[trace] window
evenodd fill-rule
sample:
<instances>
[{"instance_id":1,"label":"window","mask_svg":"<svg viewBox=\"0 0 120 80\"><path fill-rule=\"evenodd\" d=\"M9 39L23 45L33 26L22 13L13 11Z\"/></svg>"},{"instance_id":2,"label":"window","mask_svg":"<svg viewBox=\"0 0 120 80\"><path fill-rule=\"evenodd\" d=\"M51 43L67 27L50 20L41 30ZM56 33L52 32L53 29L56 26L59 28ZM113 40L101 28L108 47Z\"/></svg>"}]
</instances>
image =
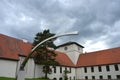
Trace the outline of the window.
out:
<instances>
[{"instance_id":1,"label":"window","mask_svg":"<svg viewBox=\"0 0 120 80\"><path fill-rule=\"evenodd\" d=\"M85 80L88 80L88 76L85 76Z\"/></svg>"},{"instance_id":2,"label":"window","mask_svg":"<svg viewBox=\"0 0 120 80\"><path fill-rule=\"evenodd\" d=\"M74 80L75 80L75 76L74 75Z\"/></svg>"},{"instance_id":3,"label":"window","mask_svg":"<svg viewBox=\"0 0 120 80\"><path fill-rule=\"evenodd\" d=\"M114 67L115 67L115 71L118 71L119 69L117 64L115 64Z\"/></svg>"},{"instance_id":4,"label":"window","mask_svg":"<svg viewBox=\"0 0 120 80\"><path fill-rule=\"evenodd\" d=\"M108 75L108 79L111 79L111 75Z\"/></svg>"},{"instance_id":5,"label":"window","mask_svg":"<svg viewBox=\"0 0 120 80\"><path fill-rule=\"evenodd\" d=\"M95 78L95 76L92 76L92 79L94 80Z\"/></svg>"},{"instance_id":6,"label":"window","mask_svg":"<svg viewBox=\"0 0 120 80\"><path fill-rule=\"evenodd\" d=\"M60 67L60 73L62 73L62 67Z\"/></svg>"},{"instance_id":7,"label":"window","mask_svg":"<svg viewBox=\"0 0 120 80\"><path fill-rule=\"evenodd\" d=\"M91 67L91 72L94 72L94 67Z\"/></svg>"},{"instance_id":8,"label":"window","mask_svg":"<svg viewBox=\"0 0 120 80\"><path fill-rule=\"evenodd\" d=\"M67 70L67 67L65 67L65 70Z\"/></svg>"},{"instance_id":9,"label":"window","mask_svg":"<svg viewBox=\"0 0 120 80\"><path fill-rule=\"evenodd\" d=\"M120 79L120 75L116 75L117 79Z\"/></svg>"},{"instance_id":10,"label":"window","mask_svg":"<svg viewBox=\"0 0 120 80\"><path fill-rule=\"evenodd\" d=\"M71 76L70 79L71 80Z\"/></svg>"},{"instance_id":11,"label":"window","mask_svg":"<svg viewBox=\"0 0 120 80\"><path fill-rule=\"evenodd\" d=\"M71 74L71 67L69 67L69 70Z\"/></svg>"},{"instance_id":12,"label":"window","mask_svg":"<svg viewBox=\"0 0 120 80\"><path fill-rule=\"evenodd\" d=\"M59 79L59 80L63 80L61 76Z\"/></svg>"},{"instance_id":13,"label":"window","mask_svg":"<svg viewBox=\"0 0 120 80\"><path fill-rule=\"evenodd\" d=\"M84 72L87 73L87 69L88 68L84 67Z\"/></svg>"},{"instance_id":14,"label":"window","mask_svg":"<svg viewBox=\"0 0 120 80\"><path fill-rule=\"evenodd\" d=\"M98 66L99 73L100 72L102 72L102 70L101 66Z\"/></svg>"},{"instance_id":15,"label":"window","mask_svg":"<svg viewBox=\"0 0 120 80\"><path fill-rule=\"evenodd\" d=\"M54 73L56 73L56 67L54 67Z\"/></svg>"},{"instance_id":16,"label":"window","mask_svg":"<svg viewBox=\"0 0 120 80\"><path fill-rule=\"evenodd\" d=\"M64 50L67 50L69 48L65 47L64 46Z\"/></svg>"},{"instance_id":17,"label":"window","mask_svg":"<svg viewBox=\"0 0 120 80\"><path fill-rule=\"evenodd\" d=\"M102 74L100 77L99 75L99 79L103 79L103 78Z\"/></svg>"},{"instance_id":18,"label":"window","mask_svg":"<svg viewBox=\"0 0 120 80\"><path fill-rule=\"evenodd\" d=\"M106 71L110 71L109 65L106 66Z\"/></svg>"}]
</instances>

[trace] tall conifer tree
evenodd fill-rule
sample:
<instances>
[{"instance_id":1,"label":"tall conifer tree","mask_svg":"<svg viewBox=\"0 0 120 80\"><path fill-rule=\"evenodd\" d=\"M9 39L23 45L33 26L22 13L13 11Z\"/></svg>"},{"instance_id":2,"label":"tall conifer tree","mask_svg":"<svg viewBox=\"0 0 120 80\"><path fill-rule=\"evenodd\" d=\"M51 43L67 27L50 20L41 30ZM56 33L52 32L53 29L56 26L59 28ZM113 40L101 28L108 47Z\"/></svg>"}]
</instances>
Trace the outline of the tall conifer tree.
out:
<instances>
[{"instance_id":1,"label":"tall conifer tree","mask_svg":"<svg viewBox=\"0 0 120 80\"><path fill-rule=\"evenodd\" d=\"M55 57L56 55L53 49L57 48L56 47L54 43L54 40L56 39L52 39L52 40L47 41L39 46L39 47L35 52L34 59L36 64L37 63L41 65L43 65L43 71L45 74L45 78L47 78L47 74L50 74L52 72L52 68L51 70L50 66L60 65L59 64L56 60L55 62ZM35 38L34 39L33 46L35 46L42 41L46 39L55 35L54 33L50 33L50 31L49 30L45 30L42 32L37 33ZM52 51L51 49L52 47Z\"/></svg>"}]
</instances>

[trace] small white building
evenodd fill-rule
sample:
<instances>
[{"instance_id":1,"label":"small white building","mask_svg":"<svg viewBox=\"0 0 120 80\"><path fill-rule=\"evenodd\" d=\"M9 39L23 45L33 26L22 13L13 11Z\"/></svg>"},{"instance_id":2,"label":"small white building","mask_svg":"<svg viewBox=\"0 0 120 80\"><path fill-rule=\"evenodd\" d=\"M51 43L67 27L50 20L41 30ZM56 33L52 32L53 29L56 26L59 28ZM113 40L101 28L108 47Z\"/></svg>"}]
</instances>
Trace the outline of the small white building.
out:
<instances>
[{"instance_id":1,"label":"small white building","mask_svg":"<svg viewBox=\"0 0 120 80\"><path fill-rule=\"evenodd\" d=\"M91 79L120 79L120 47L116 48L109 49L93 52L87 53L83 53L83 46L75 42L69 42L58 46L58 47L55 52L57 53L56 59L60 64L60 66L52 67L52 74L48 74L49 78L57 78L57 80L62 79L64 78L64 74L63 71L65 70L69 70L70 72L68 75L69 80L73 80L80 79L84 80ZM0 35L0 77L15 77L17 76L20 65L26 56L27 56L31 49L32 45L31 43L21 40L8 36L1 34ZM25 65L25 69L26 75L25 73L26 78L36 78L43 77L44 75L44 73L42 71L42 65L36 64L35 63L33 58L30 58L26 66Z\"/></svg>"}]
</instances>

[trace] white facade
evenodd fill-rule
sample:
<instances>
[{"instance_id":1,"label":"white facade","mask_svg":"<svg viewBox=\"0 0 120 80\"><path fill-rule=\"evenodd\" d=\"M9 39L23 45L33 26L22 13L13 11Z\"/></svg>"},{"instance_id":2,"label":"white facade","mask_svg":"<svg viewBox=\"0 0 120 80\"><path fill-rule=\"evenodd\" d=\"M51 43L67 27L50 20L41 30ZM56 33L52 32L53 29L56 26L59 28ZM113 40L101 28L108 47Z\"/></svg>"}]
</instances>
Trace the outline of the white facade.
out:
<instances>
[{"instance_id":1,"label":"white facade","mask_svg":"<svg viewBox=\"0 0 120 80\"><path fill-rule=\"evenodd\" d=\"M60 47L57 49L55 50L62 52L64 52L66 55L67 53L67 55L72 61L76 66L78 59L79 55L83 53L83 48L79 46L78 46L75 44L70 44L72 45L68 45L66 46Z\"/></svg>"},{"instance_id":2,"label":"white facade","mask_svg":"<svg viewBox=\"0 0 120 80\"><path fill-rule=\"evenodd\" d=\"M113 79L118 79L116 78L120 77L120 64L116 64L118 65L118 70L115 70L115 64L111 65L107 65L99 66L92 66L94 70L93 73L91 67L86 67L87 71L86 73L85 71L85 67L84 67L77 68L76 72L77 70L77 76L76 74L77 79L87 79L85 78L91 79L95 78L96 79L110 79L108 78ZM107 70L106 66L109 66L109 69ZM99 67L101 67L101 71L100 72Z\"/></svg>"},{"instance_id":3,"label":"white facade","mask_svg":"<svg viewBox=\"0 0 120 80\"><path fill-rule=\"evenodd\" d=\"M111 64L109 65L92 66L80 67L76 67L78 68L73 67L63 66L56 66L56 72L55 70L54 72L55 68L54 69L51 65L52 70L52 74L49 74L48 76L50 79L57 78L57 80L59 80L61 77L63 80L64 76L64 70L67 68L68 71L71 71L68 75L69 80L82 79L109 79L107 78L112 79L116 79L120 78L120 64L117 64L117 71L115 68L115 64ZM18 72L20 65L24 59L26 57L19 56L19 61L15 61L11 60L0 59L0 77L17 77L15 76L19 73ZM57 51L64 52L63 54L65 53L72 61L76 66L78 59L79 55L83 53L83 48L75 44L71 44L69 45L63 46L58 48ZM25 76L27 78L36 78L43 77L44 75L44 73L42 71L43 66L41 65L35 64L33 58L30 58L28 61L28 62L25 67L25 73L26 71ZM86 67L86 72L85 70ZM101 68L101 72L100 70Z\"/></svg>"},{"instance_id":4,"label":"white facade","mask_svg":"<svg viewBox=\"0 0 120 80\"><path fill-rule=\"evenodd\" d=\"M16 77L17 63L17 61L13 61L9 60L0 59L0 77Z\"/></svg>"},{"instance_id":5,"label":"white facade","mask_svg":"<svg viewBox=\"0 0 120 80\"><path fill-rule=\"evenodd\" d=\"M35 69L34 73L35 71L34 75L34 79L35 78L43 77L44 75L43 71L42 73L43 69L42 71L43 66L41 65L36 64L35 67L34 71Z\"/></svg>"},{"instance_id":6,"label":"white facade","mask_svg":"<svg viewBox=\"0 0 120 80\"><path fill-rule=\"evenodd\" d=\"M67 67L61 66L62 70L61 68L62 71L60 73L60 66L56 66L56 72L54 72L54 68L52 68L52 74L49 75L50 79L57 78L57 80L61 79L60 78L64 79L64 72L65 68L69 71L71 72L67 74L69 80L76 78L75 77L75 68L69 67ZM70 69L71 69L71 70L70 71Z\"/></svg>"},{"instance_id":7,"label":"white facade","mask_svg":"<svg viewBox=\"0 0 120 80\"><path fill-rule=\"evenodd\" d=\"M43 70L42 71L43 66L38 64L35 64L32 58L28 60L28 62L25 67L25 77L28 78L36 78L43 77L46 75L42 72ZM57 78L59 80L59 78L64 78L64 71L66 67L69 72L70 70L70 73L68 73L68 78L72 80L73 78L74 80L76 75L75 74L75 68L71 67L59 66L56 66L56 72L54 72L54 69L51 65L52 71L52 73L50 74L48 74L48 76L50 79ZM18 72L20 65L24 59L26 57L20 57L20 59L17 63L17 66L19 67L16 67ZM62 72L60 72L60 67L62 68Z\"/></svg>"}]
</instances>

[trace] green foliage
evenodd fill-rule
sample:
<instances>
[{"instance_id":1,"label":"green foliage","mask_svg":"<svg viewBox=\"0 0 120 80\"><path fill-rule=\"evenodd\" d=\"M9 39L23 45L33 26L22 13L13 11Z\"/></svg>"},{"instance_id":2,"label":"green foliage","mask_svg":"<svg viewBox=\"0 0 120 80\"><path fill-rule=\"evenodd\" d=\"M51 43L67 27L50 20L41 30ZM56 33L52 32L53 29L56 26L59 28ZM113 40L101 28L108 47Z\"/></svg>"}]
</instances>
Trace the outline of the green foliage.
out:
<instances>
[{"instance_id":1,"label":"green foliage","mask_svg":"<svg viewBox=\"0 0 120 80\"><path fill-rule=\"evenodd\" d=\"M64 70L64 80L68 80L68 78L67 74L71 72L67 70Z\"/></svg>"},{"instance_id":2,"label":"green foliage","mask_svg":"<svg viewBox=\"0 0 120 80\"><path fill-rule=\"evenodd\" d=\"M54 48L55 49L56 47L54 43L54 40L56 39L52 39L52 40L47 41L39 46L40 47L36 49L38 50L35 51L34 59L36 64L37 63L45 66L43 66L43 71L45 74L45 78L47 78L47 74L50 74L52 72L52 68L51 70L50 65L54 65L52 66L57 65L58 65L60 64L56 61L55 60L56 55L54 51L54 50L47 49L50 48ZM42 32L37 33L33 43L33 46L35 46L39 43L46 39L55 35L56 34L50 33L50 31L49 30L45 30Z\"/></svg>"},{"instance_id":3,"label":"green foliage","mask_svg":"<svg viewBox=\"0 0 120 80\"><path fill-rule=\"evenodd\" d=\"M5 77L0 77L0 80L15 80L15 78L11 78Z\"/></svg>"},{"instance_id":4,"label":"green foliage","mask_svg":"<svg viewBox=\"0 0 120 80\"><path fill-rule=\"evenodd\" d=\"M34 39L33 46L35 46L42 41L46 39L55 35L54 33L50 33L50 31L49 30L45 30L42 32L37 33L35 38ZM53 42L55 39L51 39L53 40L50 40L42 44L40 47L46 47L46 44L48 48L49 47L56 48L56 47Z\"/></svg>"}]
</instances>

